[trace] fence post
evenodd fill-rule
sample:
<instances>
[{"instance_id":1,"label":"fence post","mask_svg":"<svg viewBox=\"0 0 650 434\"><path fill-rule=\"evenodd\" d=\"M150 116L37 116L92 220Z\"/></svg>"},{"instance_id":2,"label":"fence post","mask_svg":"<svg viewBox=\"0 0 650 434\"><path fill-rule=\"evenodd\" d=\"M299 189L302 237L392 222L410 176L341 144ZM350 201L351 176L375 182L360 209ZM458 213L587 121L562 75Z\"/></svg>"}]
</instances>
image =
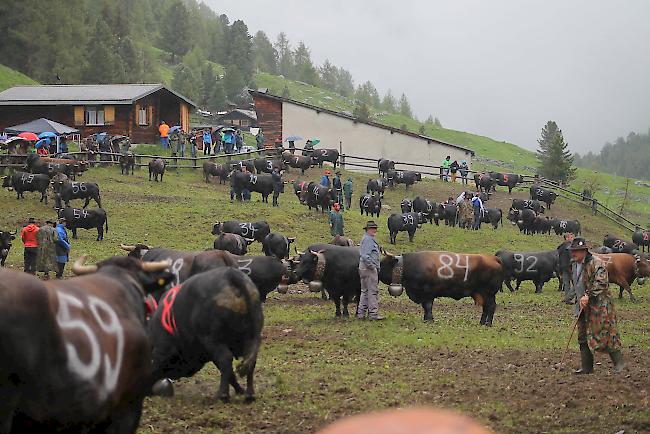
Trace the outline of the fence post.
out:
<instances>
[{"instance_id":1,"label":"fence post","mask_svg":"<svg viewBox=\"0 0 650 434\"><path fill-rule=\"evenodd\" d=\"M139 171L141 168L142 160L142 156L138 154L136 154L136 160L137 164L136 167Z\"/></svg>"}]
</instances>

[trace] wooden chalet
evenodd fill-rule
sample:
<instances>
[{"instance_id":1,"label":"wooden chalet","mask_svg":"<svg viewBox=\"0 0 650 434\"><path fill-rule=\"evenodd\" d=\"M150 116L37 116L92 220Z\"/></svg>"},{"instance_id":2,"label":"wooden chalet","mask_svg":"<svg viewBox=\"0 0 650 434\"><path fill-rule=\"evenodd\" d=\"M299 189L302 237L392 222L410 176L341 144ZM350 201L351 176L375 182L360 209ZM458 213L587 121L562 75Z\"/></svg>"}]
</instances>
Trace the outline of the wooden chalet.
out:
<instances>
[{"instance_id":1,"label":"wooden chalet","mask_svg":"<svg viewBox=\"0 0 650 434\"><path fill-rule=\"evenodd\" d=\"M158 127L162 119L170 126L179 125L187 132L190 127L190 113L196 106L192 101L160 84L110 84L108 85L64 85L18 86L0 92L0 131L10 126L28 122L38 118L46 118L74 127L80 131L81 137L85 137L95 133L104 132L129 136L134 143L155 143L159 141Z\"/></svg>"},{"instance_id":2,"label":"wooden chalet","mask_svg":"<svg viewBox=\"0 0 650 434\"><path fill-rule=\"evenodd\" d=\"M227 125L238 126L243 128L256 127L257 125L257 115L255 110L249 110L241 109L237 108L230 111L223 115L218 117L218 121L222 124Z\"/></svg>"}]
</instances>

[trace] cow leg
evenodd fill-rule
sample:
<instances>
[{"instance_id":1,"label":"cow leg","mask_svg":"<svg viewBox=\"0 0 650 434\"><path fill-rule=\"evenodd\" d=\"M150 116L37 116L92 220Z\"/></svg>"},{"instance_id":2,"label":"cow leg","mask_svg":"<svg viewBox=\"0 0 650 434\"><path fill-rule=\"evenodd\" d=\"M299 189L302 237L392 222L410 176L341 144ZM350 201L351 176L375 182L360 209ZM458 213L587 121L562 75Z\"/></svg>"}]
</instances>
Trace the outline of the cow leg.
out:
<instances>
[{"instance_id":1,"label":"cow leg","mask_svg":"<svg viewBox=\"0 0 650 434\"><path fill-rule=\"evenodd\" d=\"M12 432L12 425L14 417L14 412L19 401L20 396L16 386L8 379L3 379L2 383L0 386L0 396L2 396L2 400L0 400L0 414L3 418L0 418L0 432L4 433L8 433Z\"/></svg>"},{"instance_id":2,"label":"cow leg","mask_svg":"<svg viewBox=\"0 0 650 434\"><path fill-rule=\"evenodd\" d=\"M103 224L102 226L98 226L97 229L98 234L97 241L102 241L103 239L103 231L104 233Z\"/></svg>"},{"instance_id":3,"label":"cow leg","mask_svg":"<svg viewBox=\"0 0 650 434\"><path fill-rule=\"evenodd\" d=\"M515 290L512 286L510 278L505 278L504 281L505 284L508 289L512 292L516 291Z\"/></svg>"},{"instance_id":4,"label":"cow leg","mask_svg":"<svg viewBox=\"0 0 650 434\"><path fill-rule=\"evenodd\" d=\"M232 353L228 347L222 344L212 347L213 362L220 371L221 375L219 388L216 397L224 402L229 402L230 398L229 393L229 387L233 382L237 383L237 387L233 386L236 390L241 388L237 382L232 365L233 357Z\"/></svg>"},{"instance_id":5,"label":"cow leg","mask_svg":"<svg viewBox=\"0 0 650 434\"><path fill-rule=\"evenodd\" d=\"M86 208L89 205L90 199L88 196L85 200L85 202L82 208Z\"/></svg>"},{"instance_id":6,"label":"cow leg","mask_svg":"<svg viewBox=\"0 0 650 434\"><path fill-rule=\"evenodd\" d=\"M517 279L516 284L515 291L519 291L520 286L521 282L521 280Z\"/></svg>"},{"instance_id":7,"label":"cow leg","mask_svg":"<svg viewBox=\"0 0 650 434\"><path fill-rule=\"evenodd\" d=\"M325 289L324 288L321 292L321 299L324 300L328 300L328 295Z\"/></svg>"},{"instance_id":8,"label":"cow leg","mask_svg":"<svg viewBox=\"0 0 650 434\"><path fill-rule=\"evenodd\" d=\"M626 281L626 285L619 285L619 299L623 299L623 293L624 289L629 293L630 299L633 303L637 301L636 297L632 294L631 287Z\"/></svg>"},{"instance_id":9,"label":"cow leg","mask_svg":"<svg viewBox=\"0 0 650 434\"><path fill-rule=\"evenodd\" d=\"M542 291L543 283L540 281L534 281L535 287L536 288L535 293L540 294L538 293L542 293Z\"/></svg>"},{"instance_id":10,"label":"cow leg","mask_svg":"<svg viewBox=\"0 0 650 434\"><path fill-rule=\"evenodd\" d=\"M341 301L340 296L337 296L332 298L333 302L334 301L336 309L335 316L337 317L341 317Z\"/></svg>"},{"instance_id":11,"label":"cow leg","mask_svg":"<svg viewBox=\"0 0 650 434\"><path fill-rule=\"evenodd\" d=\"M433 300L429 301L428 301L421 304L424 311L424 316L423 320L426 321L433 321L432 310L433 304Z\"/></svg>"},{"instance_id":12,"label":"cow leg","mask_svg":"<svg viewBox=\"0 0 650 434\"><path fill-rule=\"evenodd\" d=\"M496 308L496 304L495 295L493 294L484 299L483 309L480 324L490 327L492 326L493 318Z\"/></svg>"},{"instance_id":13,"label":"cow leg","mask_svg":"<svg viewBox=\"0 0 650 434\"><path fill-rule=\"evenodd\" d=\"M139 424L142 412L143 402L143 397L139 398L135 398L124 406L124 408L116 409L111 415L108 424L101 426L96 430L90 430L91 433L95 432L99 433L116 434L135 432Z\"/></svg>"},{"instance_id":14,"label":"cow leg","mask_svg":"<svg viewBox=\"0 0 650 434\"><path fill-rule=\"evenodd\" d=\"M72 228L71 230L73 234L73 239L77 239L77 228Z\"/></svg>"},{"instance_id":15,"label":"cow leg","mask_svg":"<svg viewBox=\"0 0 650 434\"><path fill-rule=\"evenodd\" d=\"M415 233L415 231L413 231L408 233L409 235L409 241L412 242L413 242L414 237Z\"/></svg>"}]
</instances>

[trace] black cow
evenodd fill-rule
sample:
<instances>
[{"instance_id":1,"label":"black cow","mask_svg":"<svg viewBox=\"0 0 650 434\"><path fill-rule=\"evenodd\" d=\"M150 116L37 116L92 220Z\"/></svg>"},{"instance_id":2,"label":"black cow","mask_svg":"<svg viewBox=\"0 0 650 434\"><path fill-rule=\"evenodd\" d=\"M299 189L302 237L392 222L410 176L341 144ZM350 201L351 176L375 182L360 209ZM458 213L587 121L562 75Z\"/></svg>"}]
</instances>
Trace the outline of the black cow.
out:
<instances>
[{"instance_id":1,"label":"black cow","mask_svg":"<svg viewBox=\"0 0 650 434\"><path fill-rule=\"evenodd\" d=\"M310 210L314 207L317 211L320 205L322 214L326 209L330 210L332 205L336 200L336 192L331 188L326 187L314 182L310 182L304 194L304 198L302 202L306 204Z\"/></svg>"},{"instance_id":2,"label":"black cow","mask_svg":"<svg viewBox=\"0 0 650 434\"><path fill-rule=\"evenodd\" d=\"M640 248L636 244L608 234L606 234L604 238L603 245L612 249L612 253L621 253L636 254Z\"/></svg>"},{"instance_id":3,"label":"black cow","mask_svg":"<svg viewBox=\"0 0 650 434\"><path fill-rule=\"evenodd\" d=\"M553 218L549 220L551 228L557 235L561 235L565 233L572 233L577 235L581 234L581 223L577 220L562 220Z\"/></svg>"},{"instance_id":4,"label":"black cow","mask_svg":"<svg viewBox=\"0 0 650 434\"><path fill-rule=\"evenodd\" d=\"M552 190L533 185L530 188L530 200L538 200L546 204L549 210L551 209L551 204L553 204L558 195Z\"/></svg>"},{"instance_id":5,"label":"black cow","mask_svg":"<svg viewBox=\"0 0 650 434\"><path fill-rule=\"evenodd\" d=\"M499 222L503 227L503 222L502 218L503 214L502 210L497 208L485 208L485 212L481 216L481 223L488 223L492 225L494 229L498 228Z\"/></svg>"},{"instance_id":6,"label":"black cow","mask_svg":"<svg viewBox=\"0 0 650 434\"><path fill-rule=\"evenodd\" d=\"M282 155L283 160L285 164L287 164L291 167L300 169L302 174L304 175L305 171L311 167L312 163L312 159L307 156L301 156L292 154L288 151L284 151Z\"/></svg>"},{"instance_id":7,"label":"black cow","mask_svg":"<svg viewBox=\"0 0 650 434\"><path fill-rule=\"evenodd\" d=\"M269 224L265 221L248 222L236 221L226 221L224 222L216 222L213 226L212 235L218 235L222 233L231 233L240 235L245 238L253 239L262 243L264 239L271 232Z\"/></svg>"},{"instance_id":8,"label":"black cow","mask_svg":"<svg viewBox=\"0 0 650 434\"><path fill-rule=\"evenodd\" d=\"M285 236L277 233L270 233L262 240L262 251L267 256L273 256L281 260L289 258L290 248L290 244L295 242L295 238L291 237L291 238Z\"/></svg>"},{"instance_id":9,"label":"black cow","mask_svg":"<svg viewBox=\"0 0 650 434\"><path fill-rule=\"evenodd\" d=\"M413 203L414 202L409 199L406 198L402 200L400 204L400 208L402 213L407 213L412 211L413 209Z\"/></svg>"},{"instance_id":10,"label":"black cow","mask_svg":"<svg viewBox=\"0 0 650 434\"><path fill-rule=\"evenodd\" d=\"M336 316L349 316L348 305L351 300L359 298L361 287L359 273L359 247L344 247L326 244L316 244L308 247L307 251L299 255L294 271L297 279L307 282L321 283L323 289L327 291L331 300L336 304ZM321 290L316 286L317 291ZM341 310L341 303L344 308Z\"/></svg>"},{"instance_id":11,"label":"black cow","mask_svg":"<svg viewBox=\"0 0 650 434\"><path fill-rule=\"evenodd\" d=\"M160 175L160 182L162 182L166 166L166 160L159 158L155 158L150 161L148 165L149 173L149 180L150 182L153 174L154 181L158 182L158 178Z\"/></svg>"},{"instance_id":12,"label":"black cow","mask_svg":"<svg viewBox=\"0 0 650 434\"><path fill-rule=\"evenodd\" d=\"M535 220L537 216L533 210L529 209L518 209L510 208L508 216L508 220L511 221L513 225L517 225L520 231L530 235L534 234L535 224Z\"/></svg>"},{"instance_id":13,"label":"black cow","mask_svg":"<svg viewBox=\"0 0 650 434\"><path fill-rule=\"evenodd\" d=\"M70 181L61 181L53 183L55 194L55 203L57 208L62 208L62 202L69 208L71 199L83 199L85 200L83 208L87 207L92 199L96 202L99 208L101 208L101 200L99 186L95 183Z\"/></svg>"},{"instance_id":14,"label":"black cow","mask_svg":"<svg viewBox=\"0 0 650 434\"><path fill-rule=\"evenodd\" d=\"M265 301L268 294L277 288L281 284L285 285L289 284L298 283L295 275L291 269L289 261L279 259L274 256L242 256L232 255L236 262L236 267L245 274L252 280L259 292L261 300Z\"/></svg>"},{"instance_id":15,"label":"black cow","mask_svg":"<svg viewBox=\"0 0 650 434\"><path fill-rule=\"evenodd\" d=\"M119 159L119 163L121 170L121 175L128 175L130 169L132 175L134 174L135 160L135 156L132 152L128 152L120 155Z\"/></svg>"},{"instance_id":16,"label":"black cow","mask_svg":"<svg viewBox=\"0 0 650 434\"><path fill-rule=\"evenodd\" d=\"M255 167L253 161L254 160L248 159L246 160L241 160L233 162L230 163L230 171L235 170L242 171L245 166L247 170L250 174L255 172Z\"/></svg>"},{"instance_id":17,"label":"black cow","mask_svg":"<svg viewBox=\"0 0 650 434\"><path fill-rule=\"evenodd\" d=\"M543 214L545 210L544 206L537 200L531 200L513 199L511 207L515 209L519 209L521 210L526 209L530 209L536 212L534 213L539 213Z\"/></svg>"},{"instance_id":18,"label":"black cow","mask_svg":"<svg viewBox=\"0 0 650 434\"><path fill-rule=\"evenodd\" d=\"M335 149L314 149L311 157L314 164L318 164L321 169L325 161L333 163L333 168L336 169L338 161L339 155L339 151Z\"/></svg>"},{"instance_id":19,"label":"black cow","mask_svg":"<svg viewBox=\"0 0 650 434\"><path fill-rule=\"evenodd\" d=\"M424 311L424 321L433 321L432 309L435 298L448 297L457 300L471 296L478 305L482 305L483 309L480 321L481 325L491 326L496 308L496 293L501 289L503 278L500 260L492 255L482 255L447 252L422 251L395 256L387 253L380 263L379 280L387 285L403 287L411 300L421 305Z\"/></svg>"},{"instance_id":20,"label":"black cow","mask_svg":"<svg viewBox=\"0 0 650 434\"><path fill-rule=\"evenodd\" d=\"M398 232L403 231L408 232L410 242L412 242L417 228L419 228L423 222L423 217L422 213L416 212L408 212L410 213L398 214L392 214L388 217L387 224L389 232L391 244L395 244Z\"/></svg>"},{"instance_id":21,"label":"black cow","mask_svg":"<svg viewBox=\"0 0 650 434\"><path fill-rule=\"evenodd\" d=\"M11 232L9 231L0 231L0 266L4 267L6 259L12 246L12 240L15 240L16 231Z\"/></svg>"},{"instance_id":22,"label":"black cow","mask_svg":"<svg viewBox=\"0 0 650 434\"><path fill-rule=\"evenodd\" d=\"M489 176L495 181L497 185L502 186L508 187L509 194L511 194L513 188L517 186L517 184L522 183L524 180L522 175L514 174L509 174L497 172L488 172Z\"/></svg>"},{"instance_id":23,"label":"black cow","mask_svg":"<svg viewBox=\"0 0 650 434\"><path fill-rule=\"evenodd\" d=\"M547 217L542 217L541 215L537 215L533 222L533 233L550 234L552 227L552 220Z\"/></svg>"},{"instance_id":24,"label":"black cow","mask_svg":"<svg viewBox=\"0 0 650 434\"><path fill-rule=\"evenodd\" d=\"M382 198L383 196L385 191L386 183L387 181L382 178L378 178L380 179L369 179L367 185L367 193L378 193Z\"/></svg>"},{"instance_id":25,"label":"black cow","mask_svg":"<svg viewBox=\"0 0 650 434\"><path fill-rule=\"evenodd\" d=\"M632 236L632 240L636 245L641 246L643 253L647 250L650 251L650 231L644 230L643 231L637 228Z\"/></svg>"},{"instance_id":26,"label":"black cow","mask_svg":"<svg viewBox=\"0 0 650 434\"><path fill-rule=\"evenodd\" d=\"M458 214L458 207L454 204L450 204L442 203L437 205L437 210L434 215L434 219L436 220L436 224L438 225L438 220L444 220L446 226L450 226L455 227L457 222Z\"/></svg>"},{"instance_id":27,"label":"black cow","mask_svg":"<svg viewBox=\"0 0 650 434\"><path fill-rule=\"evenodd\" d=\"M359 207L361 215L365 214L367 215L374 216L375 214L379 217L382 205L381 200L381 196L374 194L365 194L360 196L359 203Z\"/></svg>"},{"instance_id":28,"label":"black cow","mask_svg":"<svg viewBox=\"0 0 650 434\"><path fill-rule=\"evenodd\" d=\"M82 162L78 162L77 160L59 159L50 158L46 157L42 157L37 154L29 154L26 160L27 170L35 174L44 174L50 177L54 176L57 173L63 173L74 179L76 174L86 170L86 165Z\"/></svg>"},{"instance_id":29,"label":"black cow","mask_svg":"<svg viewBox=\"0 0 650 434\"><path fill-rule=\"evenodd\" d=\"M302 205L306 199L306 194L309 184L307 181L295 180L293 183L294 192L299 200Z\"/></svg>"},{"instance_id":30,"label":"black cow","mask_svg":"<svg viewBox=\"0 0 650 434\"><path fill-rule=\"evenodd\" d=\"M476 173L474 176L474 180L476 185L476 189L479 191L484 192L489 194L494 188L495 184L496 184L496 180L487 174L480 174Z\"/></svg>"},{"instance_id":31,"label":"black cow","mask_svg":"<svg viewBox=\"0 0 650 434\"><path fill-rule=\"evenodd\" d=\"M438 204L427 199L417 196L412 203L412 211L422 213L423 217L432 224L434 220L438 226L439 215L438 217L438 211L439 209Z\"/></svg>"},{"instance_id":32,"label":"black cow","mask_svg":"<svg viewBox=\"0 0 650 434\"><path fill-rule=\"evenodd\" d=\"M387 176L388 171L390 170L394 170L395 168L395 162L391 160L385 159L381 158L383 159L378 160L378 169L379 175L383 177Z\"/></svg>"},{"instance_id":33,"label":"black cow","mask_svg":"<svg viewBox=\"0 0 650 434\"><path fill-rule=\"evenodd\" d=\"M146 328L144 295L160 289L169 283L172 274L164 270L168 264L145 264L128 257L115 257L93 265L84 265L81 260L72 265L72 271L81 276L63 280L42 281L31 275L6 269L0 271L0 325L4 331L0 346L3 356L0 362L0 383L2 387L2 406L0 430L5 433L136 433L144 399L149 389L151 372L151 351Z\"/></svg>"},{"instance_id":34,"label":"black cow","mask_svg":"<svg viewBox=\"0 0 650 434\"><path fill-rule=\"evenodd\" d=\"M405 184L407 189L411 185L413 185L417 182L421 181L421 173L413 171L403 171L389 170L387 173L388 185L394 186L397 184Z\"/></svg>"},{"instance_id":35,"label":"black cow","mask_svg":"<svg viewBox=\"0 0 650 434\"><path fill-rule=\"evenodd\" d=\"M214 249L222 250L227 251L233 254L238 255L247 255L247 246L256 240L250 238L248 239L241 236L241 235L229 233L222 233L214 242Z\"/></svg>"},{"instance_id":36,"label":"black cow","mask_svg":"<svg viewBox=\"0 0 650 434\"><path fill-rule=\"evenodd\" d=\"M536 288L535 293L541 293L544 284L552 278L558 265L559 256L557 250L537 252L515 252L500 250L494 254L501 260L503 271L504 282L510 291L514 291L518 290L522 281L532 280ZM514 289L511 285L511 280L516 280L516 286Z\"/></svg>"},{"instance_id":37,"label":"black cow","mask_svg":"<svg viewBox=\"0 0 650 434\"><path fill-rule=\"evenodd\" d=\"M225 184L230 173L227 165L215 163L209 161L203 162L203 173L206 184L210 182L210 176L215 176L219 178L219 184Z\"/></svg>"},{"instance_id":38,"label":"black cow","mask_svg":"<svg viewBox=\"0 0 650 434\"><path fill-rule=\"evenodd\" d=\"M168 378L175 379L192 376L202 368L206 362L212 361L222 373L217 397L225 402L229 401L229 386L232 385L236 393L244 392L234 375L232 363L234 358L243 358L242 362L237 368L237 374L247 377L246 401L254 400L253 375L260 346L263 317L259 294L250 278L238 270L227 268L220 268L193 276L182 284L175 286L162 295L159 307L149 321L149 329L152 345L153 381Z\"/></svg>"},{"instance_id":39,"label":"black cow","mask_svg":"<svg viewBox=\"0 0 650 434\"><path fill-rule=\"evenodd\" d=\"M41 192L41 197L40 202L48 203L47 190L50 184L50 179L48 175L42 174L36 174L24 172L15 172L10 176L4 176L2 187L7 188L11 191L12 189L16 191L18 199L24 198L24 191L37 192Z\"/></svg>"},{"instance_id":40,"label":"black cow","mask_svg":"<svg viewBox=\"0 0 650 434\"><path fill-rule=\"evenodd\" d=\"M105 210L101 208L89 209L91 210L66 207L59 210L59 218L66 218L67 228L70 229L73 235L73 239L77 238L77 228L88 229L96 228L98 234L97 241L103 240L104 236L104 224L105 226L105 231L108 232L108 220Z\"/></svg>"},{"instance_id":41,"label":"black cow","mask_svg":"<svg viewBox=\"0 0 650 434\"><path fill-rule=\"evenodd\" d=\"M282 160L271 160L258 158L254 159L253 163L257 173L272 173L275 168L280 170L284 170L285 168L284 164Z\"/></svg>"},{"instance_id":42,"label":"black cow","mask_svg":"<svg viewBox=\"0 0 650 434\"><path fill-rule=\"evenodd\" d=\"M235 171L231 175L233 178L235 191L238 193L238 197L242 190L246 189L251 192L257 192L261 194L263 203L268 203L268 197L273 191L273 183L272 176L265 174L259 175L246 172Z\"/></svg>"}]
</instances>

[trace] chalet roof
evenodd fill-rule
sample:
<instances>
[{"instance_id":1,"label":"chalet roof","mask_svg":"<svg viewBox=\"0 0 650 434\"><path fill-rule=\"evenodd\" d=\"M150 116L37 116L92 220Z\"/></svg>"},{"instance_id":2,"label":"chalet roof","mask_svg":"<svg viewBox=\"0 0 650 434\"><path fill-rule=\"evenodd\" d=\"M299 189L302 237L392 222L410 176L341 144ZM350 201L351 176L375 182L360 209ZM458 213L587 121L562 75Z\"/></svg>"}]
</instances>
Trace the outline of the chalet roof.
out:
<instances>
[{"instance_id":1,"label":"chalet roof","mask_svg":"<svg viewBox=\"0 0 650 434\"><path fill-rule=\"evenodd\" d=\"M227 118L232 117L230 116L234 114L236 115L238 114L248 118L252 120L257 120L257 115L255 111L256 110L251 110L241 109L237 108L232 110L225 113L220 116L222 118Z\"/></svg>"},{"instance_id":2,"label":"chalet roof","mask_svg":"<svg viewBox=\"0 0 650 434\"><path fill-rule=\"evenodd\" d=\"M159 84L118 84L96 85L52 85L20 86L12 87L0 93L0 105L73 105L106 104L118 105L123 104L132 104L136 101L162 89L166 90L183 100L195 108L195 103L182 95Z\"/></svg>"},{"instance_id":3,"label":"chalet roof","mask_svg":"<svg viewBox=\"0 0 650 434\"><path fill-rule=\"evenodd\" d=\"M249 93L253 96L259 96L304 107L319 112L317 113L323 112L335 116L353 121L353 122L366 124L375 127L391 131L391 132L405 135L425 140L429 143L435 143L455 148L469 153L473 156L476 155L474 151L468 148L463 147L459 145L446 142L416 133L406 131L393 127L371 121L364 121L351 115L306 103L275 95L269 94L267 89L261 89L257 90L249 89Z\"/></svg>"}]
</instances>

